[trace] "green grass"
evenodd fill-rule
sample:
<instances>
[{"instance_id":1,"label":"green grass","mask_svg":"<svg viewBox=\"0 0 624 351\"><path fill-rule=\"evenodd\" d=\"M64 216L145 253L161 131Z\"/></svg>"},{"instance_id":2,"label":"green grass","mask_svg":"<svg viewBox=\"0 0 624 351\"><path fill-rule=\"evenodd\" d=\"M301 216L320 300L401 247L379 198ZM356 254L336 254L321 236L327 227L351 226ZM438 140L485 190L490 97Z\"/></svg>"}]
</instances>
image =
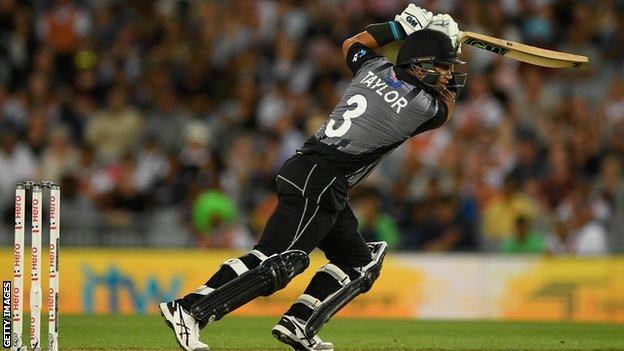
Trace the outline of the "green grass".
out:
<instances>
[{"instance_id":1,"label":"green grass","mask_svg":"<svg viewBox=\"0 0 624 351\"><path fill-rule=\"evenodd\" d=\"M624 350L624 325L530 322L388 320L336 319L325 326L320 336L333 342L338 350ZM59 345L62 350L178 350L173 335L158 315L144 316L61 316L59 330ZM290 350L272 337L270 330L278 318L227 317L203 330L202 339L210 345L212 350ZM42 323L43 333L46 325Z\"/></svg>"}]
</instances>

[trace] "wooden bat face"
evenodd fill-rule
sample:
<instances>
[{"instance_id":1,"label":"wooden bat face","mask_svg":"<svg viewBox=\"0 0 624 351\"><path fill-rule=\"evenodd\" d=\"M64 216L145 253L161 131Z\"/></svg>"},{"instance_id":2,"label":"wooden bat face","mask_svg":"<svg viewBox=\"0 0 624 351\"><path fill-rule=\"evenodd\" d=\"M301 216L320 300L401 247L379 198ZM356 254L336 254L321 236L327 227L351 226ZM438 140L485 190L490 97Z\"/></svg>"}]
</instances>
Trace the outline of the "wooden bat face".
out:
<instances>
[{"instance_id":1,"label":"wooden bat face","mask_svg":"<svg viewBox=\"0 0 624 351\"><path fill-rule=\"evenodd\" d=\"M461 32L460 34L462 43L521 61L540 66L555 68L572 68L581 67L587 65L589 61L587 57L573 54L549 50L528 45L505 40L477 33L469 32Z\"/></svg>"}]
</instances>

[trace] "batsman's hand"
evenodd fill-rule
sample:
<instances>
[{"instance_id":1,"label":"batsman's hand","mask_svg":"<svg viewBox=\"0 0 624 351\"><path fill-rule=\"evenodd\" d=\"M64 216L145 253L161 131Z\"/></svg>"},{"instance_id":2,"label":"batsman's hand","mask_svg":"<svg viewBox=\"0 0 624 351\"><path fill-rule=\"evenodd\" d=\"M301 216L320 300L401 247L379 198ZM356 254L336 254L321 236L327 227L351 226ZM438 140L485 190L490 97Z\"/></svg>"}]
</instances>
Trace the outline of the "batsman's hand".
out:
<instances>
[{"instance_id":1,"label":"batsman's hand","mask_svg":"<svg viewBox=\"0 0 624 351\"><path fill-rule=\"evenodd\" d=\"M461 46L459 34L460 34L457 23L453 19L450 15L446 14L439 14L434 16L433 16L428 24L427 29L437 30L442 32L451 38L453 48L457 51L457 55L461 53Z\"/></svg>"},{"instance_id":2,"label":"batsman's hand","mask_svg":"<svg viewBox=\"0 0 624 351\"><path fill-rule=\"evenodd\" d=\"M400 14L395 16L395 21L399 23L403 28L405 32L408 36L414 32L422 29L426 27L429 23L433 16L432 12L428 11L417 6L413 4L409 4L405 10Z\"/></svg>"}]
</instances>

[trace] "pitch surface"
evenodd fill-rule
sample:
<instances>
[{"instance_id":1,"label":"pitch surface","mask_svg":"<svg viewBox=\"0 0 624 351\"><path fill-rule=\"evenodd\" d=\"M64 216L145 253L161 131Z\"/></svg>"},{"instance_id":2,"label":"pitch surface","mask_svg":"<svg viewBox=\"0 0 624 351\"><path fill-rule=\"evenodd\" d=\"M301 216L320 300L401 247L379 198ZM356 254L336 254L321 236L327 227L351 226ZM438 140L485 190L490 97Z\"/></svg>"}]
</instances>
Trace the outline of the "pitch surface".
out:
<instances>
[{"instance_id":1,"label":"pitch surface","mask_svg":"<svg viewBox=\"0 0 624 351\"><path fill-rule=\"evenodd\" d=\"M321 333L321 337L333 342L338 350L624 350L624 325L530 322L462 321L363 320L347 319L336 319L325 326ZM159 316L65 316L60 319L59 343L61 350L178 350L171 331ZM271 329L278 318L227 317L203 330L202 339L209 344L212 350L289 350L277 341L271 335ZM42 323L44 334L47 323Z\"/></svg>"}]
</instances>

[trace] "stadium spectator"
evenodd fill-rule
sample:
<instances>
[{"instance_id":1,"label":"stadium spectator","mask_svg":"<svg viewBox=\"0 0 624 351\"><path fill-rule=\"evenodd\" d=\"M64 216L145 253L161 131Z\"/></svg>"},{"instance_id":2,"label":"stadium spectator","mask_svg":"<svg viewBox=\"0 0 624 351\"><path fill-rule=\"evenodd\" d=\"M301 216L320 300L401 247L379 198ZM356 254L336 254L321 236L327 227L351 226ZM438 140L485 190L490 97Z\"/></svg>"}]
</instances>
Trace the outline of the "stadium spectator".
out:
<instances>
[{"instance_id":1,"label":"stadium spectator","mask_svg":"<svg viewBox=\"0 0 624 351\"><path fill-rule=\"evenodd\" d=\"M574 232L572 234L575 239L575 253L579 255L604 255L608 253L607 233L603 225L593 218L590 207L586 204L582 204L577 208L575 208L573 223Z\"/></svg>"},{"instance_id":2,"label":"stadium spectator","mask_svg":"<svg viewBox=\"0 0 624 351\"><path fill-rule=\"evenodd\" d=\"M48 179L56 182L60 182L61 178L66 175L73 174L77 171L79 160L79 151L72 145L68 129L62 125L58 125L49 132L50 134L48 144L41 157L40 177L43 179Z\"/></svg>"},{"instance_id":3,"label":"stadium spectator","mask_svg":"<svg viewBox=\"0 0 624 351\"><path fill-rule=\"evenodd\" d=\"M86 139L90 145L94 148L96 155L101 162L109 162L119 160L122 155L132 151L132 147L138 142L143 131L143 119L139 111L135 108L129 105L127 99L127 91L120 87L114 87L108 95L106 108L96 112L89 117L86 128Z\"/></svg>"},{"instance_id":4,"label":"stadium spectator","mask_svg":"<svg viewBox=\"0 0 624 351\"><path fill-rule=\"evenodd\" d=\"M462 227L462 222L457 213L457 203L456 199L448 196L444 196L435 201L427 201L426 206L431 206L432 209L422 228L423 236L420 243L419 249L427 251L442 251L463 250L473 248L467 229Z\"/></svg>"},{"instance_id":5,"label":"stadium spectator","mask_svg":"<svg viewBox=\"0 0 624 351\"><path fill-rule=\"evenodd\" d=\"M513 166L509 172L510 176L518 180L519 183L522 189L527 182L533 181L539 179L544 176L546 163L543 159L537 137L533 130L521 127L516 132L516 155Z\"/></svg>"},{"instance_id":6,"label":"stadium spectator","mask_svg":"<svg viewBox=\"0 0 624 351\"><path fill-rule=\"evenodd\" d=\"M236 206L232 200L222 192L215 189L200 194L194 202L192 206L192 219L195 232L198 236L200 246L233 247L240 248L245 245L249 245L252 239L247 230L236 224L237 216L237 211Z\"/></svg>"},{"instance_id":7,"label":"stadium spectator","mask_svg":"<svg viewBox=\"0 0 624 351\"><path fill-rule=\"evenodd\" d=\"M432 209L431 204L423 201L416 201L406 206L406 210L405 217L402 222L400 228L400 247L405 250L417 250L422 249L422 243L426 234L425 232L426 228L425 224L431 215Z\"/></svg>"},{"instance_id":8,"label":"stadium spectator","mask_svg":"<svg viewBox=\"0 0 624 351\"><path fill-rule=\"evenodd\" d=\"M498 244L505 239L511 239L516 231L516 222L518 217L527 217L529 220L537 215L537 206L532 198L521 192L517 180L509 176L505 180L500 194L487 203L483 210L483 231L486 240L494 244Z\"/></svg>"},{"instance_id":9,"label":"stadium spectator","mask_svg":"<svg viewBox=\"0 0 624 351\"><path fill-rule=\"evenodd\" d=\"M386 241L390 247L395 247L399 239L398 227L394 218L388 214L383 212L381 208L381 203L380 195L375 189L369 188L357 192L357 196L353 202L353 210L356 216L358 223L358 229L364 238L366 242L382 241Z\"/></svg>"},{"instance_id":10,"label":"stadium spectator","mask_svg":"<svg viewBox=\"0 0 624 351\"><path fill-rule=\"evenodd\" d=\"M154 106L147 112L145 135L149 138L154 139L165 151L170 153L180 149L184 140L184 134L188 124L192 121L192 114L181 104L175 91L170 86L157 90Z\"/></svg>"},{"instance_id":11,"label":"stadium spectator","mask_svg":"<svg viewBox=\"0 0 624 351\"><path fill-rule=\"evenodd\" d=\"M5 125L0 128L0 169L2 173L2 177L0 177L0 191L5 208L11 206L13 189L17 183L25 179L32 179L36 174L37 165L36 160L28 145L19 140L15 131L9 125Z\"/></svg>"},{"instance_id":12,"label":"stadium spectator","mask_svg":"<svg viewBox=\"0 0 624 351\"><path fill-rule=\"evenodd\" d=\"M49 44L55 55L55 67L61 81L71 81L74 72L73 55L81 46L91 31L92 21L87 11L79 6L74 2L70 0L56 0L51 5L38 16L36 24L37 34L40 41Z\"/></svg>"},{"instance_id":13,"label":"stadium spectator","mask_svg":"<svg viewBox=\"0 0 624 351\"><path fill-rule=\"evenodd\" d=\"M576 179L572 172L572 167L568 150L565 145L559 143L552 145L549 151L549 162L550 168L546 176L540 184L540 192L544 199L549 209L554 209L558 207L561 202L576 186Z\"/></svg>"},{"instance_id":14,"label":"stadium spectator","mask_svg":"<svg viewBox=\"0 0 624 351\"><path fill-rule=\"evenodd\" d=\"M591 198L595 201L594 210L597 218L606 225L610 233L609 237L610 241L619 244L624 243L624 178L622 174L622 159L613 154L604 157L601 167L601 173L599 178L593 187Z\"/></svg>"},{"instance_id":15,"label":"stadium spectator","mask_svg":"<svg viewBox=\"0 0 624 351\"><path fill-rule=\"evenodd\" d=\"M602 223L597 219L594 204L588 197L589 189L580 185L579 187L570 192L557 209L557 214L561 223L562 228L554 236L550 238L549 247L551 253L566 253L585 256L603 255L608 253L608 241L606 229Z\"/></svg>"},{"instance_id":16,"label":"stadium spectator","mask_svg":"<svg viewBox=\"0 0 624 351\"><path fill-rule=\"evenodd\" d=\"M542 235L531 228L531 224L528 217L524 216L520 216L515 219L514 228L514 234L512 237L504 239L502 243L501 250L504 253L541 253L545 251L545 243Z\"/></svg>"}]
</instances>

